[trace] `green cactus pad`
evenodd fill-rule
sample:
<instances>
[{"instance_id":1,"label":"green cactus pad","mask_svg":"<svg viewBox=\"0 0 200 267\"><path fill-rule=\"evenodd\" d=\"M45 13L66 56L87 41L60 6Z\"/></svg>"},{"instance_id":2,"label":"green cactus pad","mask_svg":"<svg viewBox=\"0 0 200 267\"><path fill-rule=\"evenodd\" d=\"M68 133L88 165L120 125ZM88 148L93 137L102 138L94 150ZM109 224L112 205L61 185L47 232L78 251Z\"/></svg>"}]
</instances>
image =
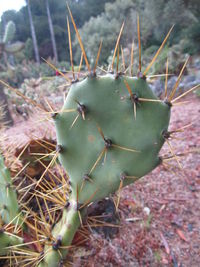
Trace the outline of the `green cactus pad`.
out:
<instances>
[{"instance_id":1,"label":"green cactus pad","mask_svg":"<svg viewBox=\"0 0 200 267\"><path fill-rule=\"evenodd\" d=\"M19 215L19 208L17 200L17 196L12 184L11 176L9 171L4 164L4 161L2 156L0 154L0 216L4 223L9 224L12 220L14 225L15 222L19 225L21 222L21 217L17 215Z\"/></svg>"},{"instance_id":2,"label":"green cactus pad","mask_svg":"<svg viewBox=\"0 0 200 267\"><path fill-rule=\"evenodd\" d=\"M54 114L60 158L62 164L69 175L72 186L72 198L78 199L78 202L83 203L89 202L103 198L115 192L119 187L122 180L124 186L129 184L153 170L160 162L158 154L164 142L162 134L168 127L170 116L170 107L167 103L161 102L147 102L137 101L136 106L136 120L134 117L133 104L125 84L127 81L135 97L158 100L149 87L145 79L120 76L116 79L114 75L109 74L101 77L89 77L72 85L61 113Z\"/></svg>"},{"instance_id":3,"label":"green cactus pad","mask_svg":"<svg viewBox=\"0 0 200 267\"><path fill-rule=\"evenodd\" d=\"M5 255L6 255L6 254L9 250L8 246L13 246L21 244L23 244L23 238L16 236L13 234L12 234L5 232L0 232L0 256Z\"/></svg>"}]
</instances>

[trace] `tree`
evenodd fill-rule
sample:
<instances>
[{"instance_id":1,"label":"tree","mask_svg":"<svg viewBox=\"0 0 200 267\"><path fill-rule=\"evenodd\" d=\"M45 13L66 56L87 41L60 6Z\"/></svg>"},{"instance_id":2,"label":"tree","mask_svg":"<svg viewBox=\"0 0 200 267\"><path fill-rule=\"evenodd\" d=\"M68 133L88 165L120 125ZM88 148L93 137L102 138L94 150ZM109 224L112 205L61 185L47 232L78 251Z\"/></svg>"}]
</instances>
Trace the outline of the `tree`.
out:
<instances>
[{"instance_id":1,"label":"tree","mask_svg":"<svg viewBox=\"0 0 200 267\"><path fill-rule=\"evenodd\" d=\"M36 62L39 63L40 63L40 60L38 47L36 35L34 26L32 16L30 5L30 4L29 0L26 0L28 10L29 18L30 25L32 38L33 42L34 49Z\"/></svg>"},{"instance_id":2,"label":"tree","mask_svg":"<svg viewBox=\"0 0 200 267\"><path fill-rule=\"evenodd\" d=\"M47 0L45 0L46 7L47 11L48 21L50 32L52 45L53 49L54 56L56 63L58 60L57 49L56 44L54 31L52 22L50 10L49 5L49 1Z\"/></svg>"},{"instance_id":3,"label":"tree","mask_svg":"<svg viewBox=\"0 0 200 267\"><path fill-rule=\"evenodd\" d=\"M124 1L122 0L118 0L114 3L105 3L105 11L96 17L91 17L89 21L84 24L80 31L81 36L89 58L91 62L94 62L98 49L101 38L103 41L103 43L99 62L102 63L106 62L111 53L114 48L121 26L125 19L125 26L122 37L122 42L123 46L127 46L128 44L132 42L136 28L136 23L135 23L137 7L133 0L128 0ZM78 45L77 40L73 43L77 46L75 58L78 63L80 56L80 49L78 49Z\"/></svg>"}]
</instances>

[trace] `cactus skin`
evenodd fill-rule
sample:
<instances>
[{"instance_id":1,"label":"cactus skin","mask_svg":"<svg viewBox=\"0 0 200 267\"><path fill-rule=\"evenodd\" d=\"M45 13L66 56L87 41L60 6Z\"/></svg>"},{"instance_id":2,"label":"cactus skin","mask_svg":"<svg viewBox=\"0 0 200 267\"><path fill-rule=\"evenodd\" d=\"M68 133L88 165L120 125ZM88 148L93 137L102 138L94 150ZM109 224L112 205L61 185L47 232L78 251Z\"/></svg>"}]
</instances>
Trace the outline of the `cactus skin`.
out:
<instances>
[{"instance_id":1,"label":"cactus skin","mask_svg":"<svg viewBox=\"0 0 200 267\"><path fill-rule=\"evenodd\" d=\"M13 21L9 21L6 25L5 32L3 38L3 43L7 43L6 44L10 42L14 37L16 31L16 27L14 22Z\"/></svg>"},{"instance_id":2,"label":"cactus skin","mask_svg":"<svg viewBox=\"0 0 200 267\"><path fill-rule=\"evenodd\" d=\"M5 167L3 158L0 154L0 184L1 182L0 189L0 222L5 224L9 224L11 222L18 225L22 224L22 218L20 213L19 215L19 208L17 200L17 195L15 191L12 187L12 182L10 174L10 171ZM0 228L0 255L6 255L8 251L7 247L9 246L13 246L24 243L22 238L9 233Z\"/></svg>"},{"instance_id":3,"label":"cactus skin","mask_svg":"<svg viewBox=\"0 0 200 267\"><path fill-rule=\"evenodd\" d=\"M46 246L44 252L46 255L44 259L39 265L39 267L52 267L61 266L60 264L62 261L66 256L68 252L68 246L70 247L71 244L73 240L74 236L80 225L80 220L78 212L76 208L76 203L72 202L71 200L70 207L71 208L63 210L63 214L62 218L55 227L52 232L52 233L56 240L53 244L51 250L49 250L49 246ZM81 211L80 216L84 217L86 213L86 209L83 208ZM62 248L63 245L63 250Z\"/></svg>"},{"instance_id":4,"label":"cactus skin","mask_svg":"<svg viewBox=\"0 0 200 267\"><path fill-rule=\"evenodd\" d=\"M139 98L152 99L157 99L144 79L138 78L133 78L122 76L117 79L111 74L101 77L93 78L89 77L82 81L72 85L63 108L62 112L55 117L55 121L58 143L62 149L60 153L60 160L69 175L72 186L72 198L76 200L78 187L78 202L84 203L96 192L90 201L98 200L108 196L118 190L120 182L120 176L123 172L128 176L135 176L137 179L125 179L123 183L124 186L129 184L153 170L160 162L158 154L164 142L162 131L167 130L170 116L170 107L167 103L161 102L138 102L135 121L133 111L133 105L125 85L124 80L128 82L131 89ZM101 128L105 138L109 139L115 144L130 149L138 150L138 152L126 151L113 146L107 149L106 158L103 165L104 155L90 175L91 169L104 147L104 141L99 132L97 126ZM68 113L63 111L73 109L77 109L77 105L76 101L86 106L85 121L80 115L74 126L70 129L72 123L78 112L72 112ZM92 182L88 181L82 186L84 174L89 174Z\"/></svg>"},{"instance_id":5,"label":"cactus skin","mask_svg":"<svg viewBox=\"0 0 200 267\"><path fill-rule=\"evenodd\" d=\"M16 223L20 224L21 219L20 219L18 215L19 213L19 208L17 200L17 196L16 192L13 188L10 173L10 171L5 167L3 158L0 154L0 184L1 182L0 191L0 213L2 221L7 224L13 221L13 224ZM12 219L17 218L14 220Z\"/></svg>"},{"instance_id":6,"label":"cactus skin","mask_svg":"<svg viewBox=\"0 0 200 267\"><path fill-rule=\"evenodd\" d=\"M6 255L9 250L8 248L7 250L7 247L11 246L20 245L18 244L23 244L23 238L13 235L14 234L10 235L9 233L4 232L0 230L0 256L5 255Z\"/></svg>"}]
</instances>

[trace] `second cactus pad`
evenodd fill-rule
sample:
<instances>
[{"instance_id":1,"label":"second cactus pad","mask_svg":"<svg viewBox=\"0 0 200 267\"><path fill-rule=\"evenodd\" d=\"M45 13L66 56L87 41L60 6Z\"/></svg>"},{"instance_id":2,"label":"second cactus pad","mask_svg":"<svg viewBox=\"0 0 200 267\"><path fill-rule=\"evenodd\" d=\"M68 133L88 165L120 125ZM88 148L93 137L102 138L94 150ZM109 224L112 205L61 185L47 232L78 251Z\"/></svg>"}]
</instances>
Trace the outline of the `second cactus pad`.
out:
<instances>
[{"instance_id":1,"label":"second cactus pad","mask_svg":"<svg viewBox=\"0 0 200 267\"><path fill-rule=\"evenodd\" d=\"M7 224L11 222L11 220L13 224L15 223L20 224L21 222L21 218L19 215L19 207L17 201L17 195L14 189L12 184L12 180L10 175L10 171L8 169L4 164L4 160L1 154L0 155L0 217L3 222Z\"/></svg>"},{"instance_id":2,"label":"second cactus pad","mask_svg":"<svg viewBox=\"0 0 200 267\"><path fill-rule=\"evenodd\" d=\"M71 182L72 192L72 199L78 199L79 204L89 202L106 197L118 190L121 183L124 186L133 182L139 178L145 175L159 165L160 161L158 154L164 142L163 131L167 130L170 118L170 104L162 102L154 95L145 79L122 76L116 77L111 74L106 74L108 75L97 77L90 76L83 80L72 84L61 112L54 115L56 127L59 153L61 162L68 174Z\"/></svg>"}]
</instances>

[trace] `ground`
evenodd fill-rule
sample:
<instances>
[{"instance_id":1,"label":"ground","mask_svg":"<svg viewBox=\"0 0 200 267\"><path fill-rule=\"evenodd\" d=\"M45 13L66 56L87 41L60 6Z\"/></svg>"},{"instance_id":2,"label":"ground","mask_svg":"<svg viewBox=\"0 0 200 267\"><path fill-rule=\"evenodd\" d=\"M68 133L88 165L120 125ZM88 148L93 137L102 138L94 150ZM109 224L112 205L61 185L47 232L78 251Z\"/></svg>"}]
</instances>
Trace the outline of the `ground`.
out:
<instances>
[{"instance_id":1,"label":"ground","mask_svg":"<svg viewBox=\"0 0 200 267\"><path fill-rule=\"evenodd\" d=\"M187 153L184 157L180 157L179 160L183 169L181 170L176 167L167 167L161 166L134 184L123 189L121 193L121 199L119 208L120 220L118 233L107 239L103 236L103 233L94 233L84 247L75 254L74 266L93 266L97 267L104 266L130 266L134 267L141 266L152 266L195 267L200 266L200 150L199 152L200 138L199 132L200 126L199 116L200 112L200 100L193 96L183 99L191 102L173 108L170 130L174 130L191 123L192 125L177 135L177 139L172 140L171 143L175 151ZM166 144L161 154L164 154L170 149ZM174 166L179 166L175 160L167 162Z\"/></svg>"}]
</instances>

